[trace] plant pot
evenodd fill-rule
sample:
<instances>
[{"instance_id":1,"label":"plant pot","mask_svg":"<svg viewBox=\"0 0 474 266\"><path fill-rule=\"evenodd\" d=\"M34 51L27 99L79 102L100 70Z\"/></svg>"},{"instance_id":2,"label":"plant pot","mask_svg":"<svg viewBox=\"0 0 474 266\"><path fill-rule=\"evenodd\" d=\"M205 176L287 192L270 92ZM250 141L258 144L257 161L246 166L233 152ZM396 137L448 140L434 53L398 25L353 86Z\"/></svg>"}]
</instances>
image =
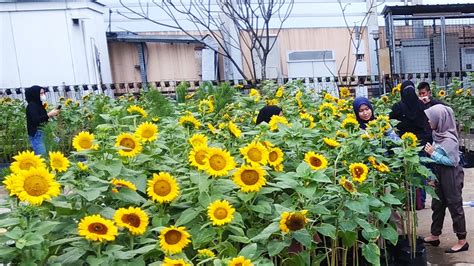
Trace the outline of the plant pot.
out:
<instances>
[{"instance_id":1,"label":"plant pot","mask_svg":"<svg viewBox=\"0 0 474 266\"><path fill-rule=\"evenodd\" d=\"M387 246L387 251L390 257L394 263L394 265L405 266L420 266L427 265L426 249L423 242L423 238L417 238L416 243L416 249L415 254L412 255L412 250L409 244L408 239L404 236L399 236L398 242L396 246L390 245Z\"/></svg>"}]
</instances>

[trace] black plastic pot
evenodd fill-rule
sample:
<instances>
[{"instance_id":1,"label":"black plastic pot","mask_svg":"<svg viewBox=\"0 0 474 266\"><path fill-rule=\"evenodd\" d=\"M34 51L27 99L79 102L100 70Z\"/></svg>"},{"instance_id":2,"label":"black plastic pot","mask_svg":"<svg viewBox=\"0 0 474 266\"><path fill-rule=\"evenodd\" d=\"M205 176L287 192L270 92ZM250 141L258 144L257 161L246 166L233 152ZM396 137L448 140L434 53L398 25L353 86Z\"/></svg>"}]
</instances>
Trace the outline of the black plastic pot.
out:
<instances>
[{"instance_id":1,"label":"black plastic pot","mask_svg":"<svg viewBox=\"0 0 474 266\"><path fill-rule=\"evenodd\" d=\"M460 151L462 152L461 159L461 165L465 168L474 168L474 151L466 149L465 147L461 147Z\"/></svg>"},{"instance_id":2,"label":"black plastic pot","mask_svg":"<svg viewBox=\"0 0 474 266\"><path fill-rule=\"evenodd\" d=\"M427 265L427 260L426 249L423 242L423 238L417 238L416 243L416 249L415 254L412 255L412 251L408 240L405 236L400 236L398 242L396 246L390 245L387 246L387 251L390 257L394 264L392 265L407 266L422 266Z\"/></svg>"}]
</instances>

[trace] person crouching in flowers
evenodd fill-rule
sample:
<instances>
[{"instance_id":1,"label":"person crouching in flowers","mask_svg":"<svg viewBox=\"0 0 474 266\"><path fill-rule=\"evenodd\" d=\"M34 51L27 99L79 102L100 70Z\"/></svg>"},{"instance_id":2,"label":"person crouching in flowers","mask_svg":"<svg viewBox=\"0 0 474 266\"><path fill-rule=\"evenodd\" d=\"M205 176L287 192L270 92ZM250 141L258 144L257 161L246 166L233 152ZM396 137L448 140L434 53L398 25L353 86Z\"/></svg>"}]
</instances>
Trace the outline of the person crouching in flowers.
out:
<instances>
[{"instance_id":1,"label":"person crouching in flowers","mask_svg":"<svg viewBox=\"0 0 474 266\"><path fill-rule=\"evenodd\" d=\"M466 227L465 216L463 208L462 192L464 177L463 169L460 164L459 149L459 143L453 110L449 107L439 104L428 108L425 112L428 118L430 126L432 130L433 144L427 143L424 149L435 162L434 168L437 179L434 184L436 193L439 199L432 198L432 209L433 211L431 229L431 236L424 238L424 242L436 246L440 245L439 236L442 232L446 207L449 209L453 223L453 228L458 238L458 242L449 249L444 252L449 253L454 253L468 250L469 246L466 240Z\"/></svg>"},{"instance_id":2,"label":"person crouching in flowers","mask_svg":"<svg viewBox=\"0 0 474 266\"><path fill-rule=\"evenodd\" d=\"M267 105L260 110L256 120L256 123L257 125L263 122L269 123L273 115L274 116L282 116L283 114L282 110L280 107L273 105Z\"/></svg>"},{"instance_id":3,"label":"person crouching in flowers","mask_svg":"<svg viewBox=\"0 0 474 266\"><path fill-rule=\"evenodd\" d=\"M375 120L375 115L373 107L368 99L364 97L358 97L354 100L353 105L353 107L354 113L361 129L365 131L367 127L369 122ZM401 139L398 136L393 130L391 126L389 126L389 127L385 132L384 134L391 139L397 141Z\"/></svg>"}]
</instances>

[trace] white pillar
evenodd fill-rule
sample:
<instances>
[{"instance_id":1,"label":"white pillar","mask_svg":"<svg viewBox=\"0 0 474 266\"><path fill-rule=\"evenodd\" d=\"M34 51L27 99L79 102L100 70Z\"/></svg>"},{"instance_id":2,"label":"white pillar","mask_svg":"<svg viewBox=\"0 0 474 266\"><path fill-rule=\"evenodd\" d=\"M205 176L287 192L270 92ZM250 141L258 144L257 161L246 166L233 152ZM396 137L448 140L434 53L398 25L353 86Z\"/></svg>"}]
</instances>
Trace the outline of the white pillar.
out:
<instances>
[{"instance_id":1,"label":"white pillar","mask_svg":"<svg viewBox=\"0 0 474 266\"><path fill-rule=\"evenodd\" d=\"M378 75L377 60L376 46L375 41L370 33L375 31L379 31L378 20L377 9L376 4L377 6L377 1L367 0L366 3L368 15L367 27L368 43L369 50L368 52L370 60L370 75Z\"/></svg>"}]
</instances>

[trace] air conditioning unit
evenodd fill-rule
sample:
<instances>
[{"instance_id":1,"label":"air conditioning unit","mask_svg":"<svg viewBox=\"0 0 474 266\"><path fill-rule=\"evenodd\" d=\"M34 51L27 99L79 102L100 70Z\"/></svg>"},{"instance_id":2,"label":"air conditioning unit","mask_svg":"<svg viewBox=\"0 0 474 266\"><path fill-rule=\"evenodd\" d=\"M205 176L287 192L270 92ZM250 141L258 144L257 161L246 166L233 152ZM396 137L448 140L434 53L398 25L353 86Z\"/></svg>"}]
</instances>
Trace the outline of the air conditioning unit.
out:
<instances>
[{"instance_id":1,"label":"air conditioning unit","mask_svg":"<svg viewBox=\"0 0 474 266\"><path fill-rule=\"evenodd\" d=\"M466 48L461 48L461 53L462 67L462 71L474 71L474 47L464 47Z\"/></svg>"}]
</instances>

